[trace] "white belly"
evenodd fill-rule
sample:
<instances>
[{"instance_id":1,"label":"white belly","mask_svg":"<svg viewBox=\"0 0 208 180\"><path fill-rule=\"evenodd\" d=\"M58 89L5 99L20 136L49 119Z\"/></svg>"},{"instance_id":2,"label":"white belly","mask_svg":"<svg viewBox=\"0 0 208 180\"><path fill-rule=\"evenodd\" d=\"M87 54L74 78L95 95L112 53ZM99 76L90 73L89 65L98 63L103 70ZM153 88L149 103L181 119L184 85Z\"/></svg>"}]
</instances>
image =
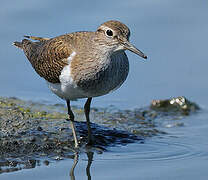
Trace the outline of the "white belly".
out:
<instances>
[{"instance_id":1,"label":"white belly","mask_svg":"<svg viewBox=\"0 0 208 180\"><path fill-rule=\"evenodd\" d=\"M58 96L63 99L75 100L81 98L87 98L87 97L82 90L78 87L68 83L67 85L65 84L58 83L54 84L49 82L47 82L49 87L52 92Z\"/></svg>"},{"instance_id":2,"label":"white belly","mask_svg":"<svg viewBox=\"0 0 208 180\"><path fill-rule=\"evenodd\" d=\"M75 57L76 53L77 52L73 52L68 58L68 65L64 67L59 78L60 79L60 83L51 83L47 81L49 87L51 91L61 98L64 99L75 100L79 98L84 98L86 97L83 92L74 82L71 76L70 64L71 60Z\"/></svg>"}]
</instances>

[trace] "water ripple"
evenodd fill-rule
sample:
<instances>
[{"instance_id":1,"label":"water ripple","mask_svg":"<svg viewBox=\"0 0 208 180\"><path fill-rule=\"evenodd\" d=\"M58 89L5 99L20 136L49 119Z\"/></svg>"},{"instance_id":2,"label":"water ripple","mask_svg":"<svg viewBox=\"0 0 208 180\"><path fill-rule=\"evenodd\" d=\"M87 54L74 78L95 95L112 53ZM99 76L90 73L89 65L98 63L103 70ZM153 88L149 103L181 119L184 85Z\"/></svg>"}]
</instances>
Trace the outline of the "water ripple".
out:
<instances>
[{"instance_id":1,"label":"water ripple","mask_svg":"<svg viewBox=\"0 0 208 180\"><path fill-rule=\"evenodd\" d=\"M130 160L137 159L148 161L165 161L176 160L189 159L199 157L204 157L204 156L208 157L208 152L205 152L205 151L202 144L201 146L194 145L178 142L169 142L162 140L156 140L158 141L151 140L146 143L142 144L132 144L122 148L122 153L120 148L118 152L119 153L115 153L116 150L112 149L114 155L110 157L113 159L111 160L122 159L128 159Z\"/></svg>"}]
</instances>

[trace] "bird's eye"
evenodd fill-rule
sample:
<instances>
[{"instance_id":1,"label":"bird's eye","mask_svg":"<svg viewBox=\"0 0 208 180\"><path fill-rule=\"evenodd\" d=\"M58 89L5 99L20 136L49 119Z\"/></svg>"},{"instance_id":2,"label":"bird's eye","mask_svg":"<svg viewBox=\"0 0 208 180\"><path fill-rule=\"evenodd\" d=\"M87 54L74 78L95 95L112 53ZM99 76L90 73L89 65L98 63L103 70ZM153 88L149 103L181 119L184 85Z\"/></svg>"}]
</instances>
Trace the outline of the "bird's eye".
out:
<instances>
[{"instance_id":1,"label":"bird's eye","mask_svg":"<svg viewBox=\"0 0 208 180\"><path fill-rule=\"evenodd\" d=\"M113 31L109 29L106 31L106 35L110 37L114 36L113 35Z\"/></svg>"}]
</instances>

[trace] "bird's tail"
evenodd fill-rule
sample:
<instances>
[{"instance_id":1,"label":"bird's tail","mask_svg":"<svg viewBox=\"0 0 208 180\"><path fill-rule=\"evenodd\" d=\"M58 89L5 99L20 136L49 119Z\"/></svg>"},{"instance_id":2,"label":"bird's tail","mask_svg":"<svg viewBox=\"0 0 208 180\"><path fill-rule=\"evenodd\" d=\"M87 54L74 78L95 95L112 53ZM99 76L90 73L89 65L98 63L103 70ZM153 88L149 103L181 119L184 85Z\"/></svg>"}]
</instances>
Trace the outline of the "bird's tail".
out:
<instances>
[{"instance_id":1,"label":"bird's tail","mask_svg":"<svg viewBox=\"0 0 208 180\"><path fill-rule=\"evenodd\" d=\"M33 42L29 40L25 39L23 39L22 42L13 42L13 45L21 49L25 49L24 48L33 44Z\"/></svg>"},{"instance_id":2,"label":"bird's tail","mask_svg":"<svg viewBox=\"0 0 208 180\"><path fill-rule=\"evenodd\" d=\"M21 42L13 42L13 45L21 49L23 49L23 43Z\"/></svg>"},{"instance_id":3,"label":"bird's tail","mask_svg":"<svg viewBox=\"0 0 208 180\"><path fill-rule=\"evenodd\" d=\"M27 45L32 43L32 42L26 39L23 39L22 42L14 42L13 45L21 49L23 49L23 45ZM26 38L39 41L45 41L51 39L49 38L38 37L32 36L23 36Z\"/></svg>"}]
</instances>

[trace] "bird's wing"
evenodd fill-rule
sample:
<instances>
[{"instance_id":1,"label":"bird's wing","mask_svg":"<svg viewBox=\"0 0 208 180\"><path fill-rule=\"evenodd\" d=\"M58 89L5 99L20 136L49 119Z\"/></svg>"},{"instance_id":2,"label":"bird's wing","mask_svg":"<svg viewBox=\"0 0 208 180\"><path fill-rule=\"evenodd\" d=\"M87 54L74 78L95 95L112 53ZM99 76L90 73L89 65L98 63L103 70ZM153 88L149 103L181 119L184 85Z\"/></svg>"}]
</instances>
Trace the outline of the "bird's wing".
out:
<instances>
[{"instance_id":1,"label":"bird's wing","mask_svg":"<svg viewBox=\"0 0 208 180\"><path fill-rule=\"evenodd\" d=\"M69 34L70 35L65 35L50 39L42 38L33 37L30 39L35 39L40 41L36 42L33 42L29 40L25 39L22 42L22 48L25 54L35 70L38 74L49 82L54 83L59 83L59 77L64 66L68 65L67 58L73 53L72 42L71 44L72 38L73 37Z\"/></svg>"}]
</instances>

